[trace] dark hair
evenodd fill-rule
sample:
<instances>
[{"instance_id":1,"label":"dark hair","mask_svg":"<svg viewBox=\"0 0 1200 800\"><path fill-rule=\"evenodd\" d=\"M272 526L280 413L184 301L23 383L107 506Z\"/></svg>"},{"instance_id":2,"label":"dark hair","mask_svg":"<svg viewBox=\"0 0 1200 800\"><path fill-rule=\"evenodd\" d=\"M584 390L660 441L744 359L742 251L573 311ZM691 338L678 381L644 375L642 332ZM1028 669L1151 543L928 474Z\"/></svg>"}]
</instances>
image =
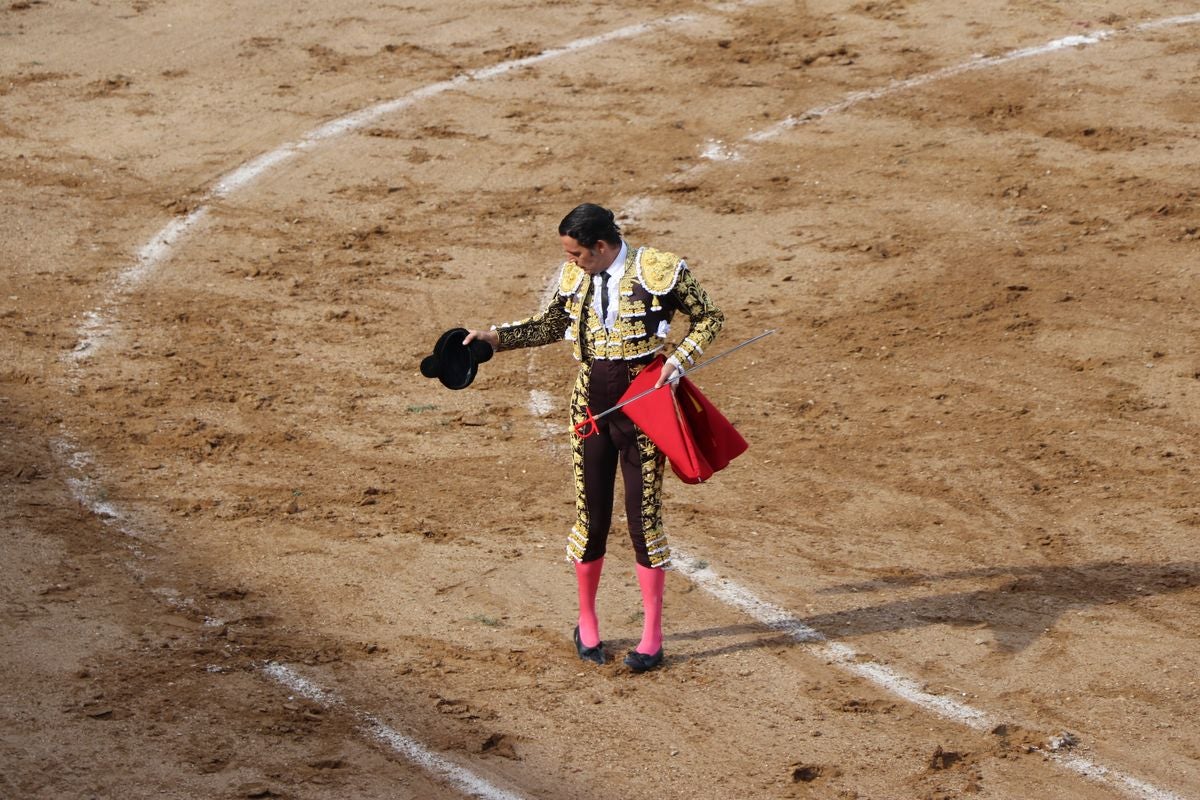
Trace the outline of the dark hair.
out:
<instances>
[{"instance_id":1,"label":"dark hair","mask_svg":"<svg viewBox=\"0 0 1200 800\"><path fill-rule=\"evenodd\" d=\"M569 236L579 242L584 247L591 249L597 242L602 240L614 245L619 245L621 241L620 230L611 211L596 204L585 203L576 207L563 218L558 229L560 236Z\"/></svg>"}]
</instances>

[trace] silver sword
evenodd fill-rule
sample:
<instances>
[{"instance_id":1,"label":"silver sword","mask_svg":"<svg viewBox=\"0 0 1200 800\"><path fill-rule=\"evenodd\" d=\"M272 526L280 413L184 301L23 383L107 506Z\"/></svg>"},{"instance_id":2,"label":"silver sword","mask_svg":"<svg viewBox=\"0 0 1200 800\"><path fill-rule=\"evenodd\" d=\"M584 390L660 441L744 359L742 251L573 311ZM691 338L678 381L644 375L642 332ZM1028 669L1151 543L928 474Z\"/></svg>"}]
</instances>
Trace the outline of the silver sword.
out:
<instances>
[{"instance_id":1,"label":"silver sword","mask_svg":"<svg viewBox=\"0 0 1200 800\"><path fill-rule=\"evenodd\" d=\"M731 354L736 351L768 336L776 333L776 329L769 329L695 365L686 371L680 370L661 386L653 387L615 405L598 415L589 415L582 421L574 426L576 432L585 438L595 431L594 425L596 421L636 401L672 384L677 383L680 379L697 371ZM588 434L584 434L580 429L589 425L593 426Z\"/></svg>"}]
</instances>

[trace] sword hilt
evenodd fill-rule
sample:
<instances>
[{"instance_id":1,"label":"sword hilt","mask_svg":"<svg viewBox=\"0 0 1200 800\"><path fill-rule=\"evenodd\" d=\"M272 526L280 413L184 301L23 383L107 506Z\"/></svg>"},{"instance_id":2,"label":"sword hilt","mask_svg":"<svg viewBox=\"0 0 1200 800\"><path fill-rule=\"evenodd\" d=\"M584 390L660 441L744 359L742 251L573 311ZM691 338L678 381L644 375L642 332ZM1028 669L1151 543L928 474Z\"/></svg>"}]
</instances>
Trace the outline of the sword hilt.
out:
<instances>
[{"instance_id":1,"label":"sword hilt","mask_svg":"<svg viewBox=\"0 0 1200 800\"><path fill-rule=\"evenodd\" d=\"M581 438L585 439L599 432L596 418L592 413L590 406L585 406L586 417L581 421L573 426L575 433Z\"/></svg>"}]
</instances>

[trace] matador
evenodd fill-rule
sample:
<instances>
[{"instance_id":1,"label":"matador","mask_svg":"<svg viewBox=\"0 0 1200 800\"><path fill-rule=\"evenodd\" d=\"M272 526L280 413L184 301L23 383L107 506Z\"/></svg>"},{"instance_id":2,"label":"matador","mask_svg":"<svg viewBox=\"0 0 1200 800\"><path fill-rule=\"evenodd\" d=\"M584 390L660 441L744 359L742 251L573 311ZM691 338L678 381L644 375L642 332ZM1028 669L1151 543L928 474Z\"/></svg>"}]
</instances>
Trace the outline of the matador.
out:
<instances>
[{"instance_id":1,"label":"matador","mask_svg":"<svg viewBox=\"0 0 1200 800\"><path fill-rule=\"evenodd\" d=\"M567 213L558 229L567 259L562 266L555 294L544 311L528 319L470 332L465 341L486 340L497 352L569 340L580 366L570 401L570 422L575 425L614 406L637 374L661 353L667 356L655 386L666 384L677 372L685 372L717 336L725 320L681 257L647 247L631 248L623 239L612 211L588 202ZM626 513L644 611L642 639L623 661L634 673L657 668L663 660L661 617L665 575L672 557L661 516L661 494L665 459L655 444L620 410L598 420L596 435L572 438L572 461L576 493L576 520L568 536L566 551L576 570L579 606L574 642L579 658L603 665L606 659L596 611L596 599L611 522L618 465L623 483ZM688 317L689 331L677 344L668 347L672 320L677 311Z\"/></svg>"}]
</instances>

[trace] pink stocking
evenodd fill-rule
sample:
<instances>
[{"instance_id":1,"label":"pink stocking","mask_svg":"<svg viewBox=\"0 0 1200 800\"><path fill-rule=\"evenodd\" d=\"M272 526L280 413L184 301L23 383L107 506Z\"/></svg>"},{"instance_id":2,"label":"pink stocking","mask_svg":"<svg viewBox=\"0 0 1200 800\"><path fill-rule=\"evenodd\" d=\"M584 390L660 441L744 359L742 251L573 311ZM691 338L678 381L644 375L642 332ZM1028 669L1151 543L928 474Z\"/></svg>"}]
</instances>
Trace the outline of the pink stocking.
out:
<instances>
[{"instance_id":1,"label":"pink stocking","mask_svg":"<svg viewBox=\"0 0 1200 800\"><path fill-rule=\"evenodd\" d=\"M580 639L585 647L596 647L600 642L598 620L596 612L596 599L604 558L600 558L589 562L575 562L577 580L579 608L579 627Z\"/></svg>"},{"instance_id":2,"label":"pink stocking","mask_svg":"<svg viewBox=\"0 0 1200 800\"><path fill-rule=\"evenodd\" d=\"M644 620L642 638L636 650L645 655L654 655L662 648L662 638L661 619L665 580L665 571L661 568L650 568L636 564L638 580L643 600Z\"/></svg>"}]
</instances>

